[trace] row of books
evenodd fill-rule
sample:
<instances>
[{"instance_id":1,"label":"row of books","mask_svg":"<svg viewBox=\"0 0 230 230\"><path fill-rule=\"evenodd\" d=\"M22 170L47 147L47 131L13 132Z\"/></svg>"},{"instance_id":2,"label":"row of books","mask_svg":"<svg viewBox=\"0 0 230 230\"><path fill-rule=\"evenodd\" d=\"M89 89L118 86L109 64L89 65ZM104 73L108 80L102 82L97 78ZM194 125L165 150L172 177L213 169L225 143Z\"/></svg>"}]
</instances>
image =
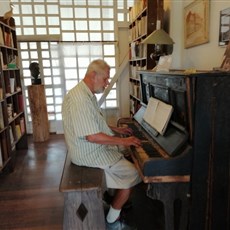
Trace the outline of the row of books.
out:
<instances>
[{"instance_id":1,"label":"row of books","mask_svg":"<svg viewBox=\"0 0 230 230\"><path fill-rule=\"evenodd\" d=\"M14 127L13 125L11 126L9 126L9 130L10 134L11 145L14 145L14 142L20 139L20 138L25 132L25 122L23 118L21 118L19 124L16 124L15 127L15 129L13 133L12 127ZM4 128L4 125L2 117L0 117L0 130Z\"/></svg>"},{"instance_id":2,"label":"row of books","mask_svg":"<svg viewBox=\"0 0 230 230\"><path fill-rule=\"evenodd\" d=\"M14 131L12 127L14 126L9 126L10 138L10 140L12 148L13 149L15 145L15 142L19 140L21 136L25 133L25 123L24 118L21 118L19 124L16 124L15 127Z\"/></svg>"},{"instance_id":3,"label":"row of books","mask_svg":"<svg viewBox=\"0 0 230 230\"><path fill-rule=\"evenodd\" d=\"M141 105L140 105L139 101L135 100L130 100L130 112L133 114L135 114L139 109Z\"/></svg>"},{"instance_id":4,"label":"row of books","mask_svg":"<svg viewBox=\"0 0 230 230\"><path fill-rule=\"evenodd\" d=\"M141 58L146 58L147 56L147 46L146 44L142 44L138 42L132 42L130 46L130 59Z\"/></svg>"},{"instance_id":5,"label":"row of books","mask_svg":"<svg viewBox=\"0 0 230 230\"><path fill-rule=\"evenodd\" d=\"M0 45L4 45L10 47L14 47L13 37L11 32L9 32L3 31L2 27L0 27Z\"/></svg>"},{"instance_id":6,"label":"row of books","mask_svg":"<svg viewBox=\"0 0 230 230\"><path fill-rule=\"evenodd\" d=\"M2 69L7 69L7 65L4 64L3 54L4 53L0 52L0 58L1 64L0 62L1 66ZM1 46L1 42L0 44Z\"/></svg>"},{"instance_id":7,"label":"row of books","mask_svg":"<svg viewBox=\"0 0 230 230\"><path fill-rule=\"evenodd\" d=\"M10 123L13 119L17 114L18 113L15 113L13 108L13 104L9 103L7 105L7 110L8 120ZM4 119L3 112L2 104L0 104L0 130L4 128L5 127L4 123ZM23 97L22 95L18 95L18 102L19 112L23 111L24 110Z\"/></svg>"},{"instance_id":8,"label":"row of books","mask_svg":"<svg viewBox=\"0 0 230 230\"><path fill-rule=\"evenodd\" d=\"M130 41L134 40L147 33L147 16L143 16L141 19L136 21L134 26L129 30L129 39Z\"/></svg>"},{"instance_id":9,"label":"row of books","mask_svg":"<svg viewBox=\"0 0 230 230\"><path fill-rule=\"evenodd\" d=\"M12 55L9 54L6 59L4 59L3 54L0 50L0 58L1 64L0 62L2 69L6 70L4 69L12 69L17 68L18 64L18 60L16 56L12 54Z\"/></svg>"},{"instance_id":10,"label":"row of books","mask_svg":"<svg viewBox=\"0 0 230 230\"><path fill-rule=\"evenodd\" d=\"M138 72L136 71L145 70L146 70L146 65L140 66L142 65L138 65L136 62L136 65L130 65L130 71L131 75L130 78L140 80L140 76Z\"/></svg>"},{"instance_id":11,"label":"row of books","mask_svg":"<svg viewBox=\"0 0 230 230\"><path fill-rule=\"evenodd\" d=\"M8 120L10 121L19 113L25 110L24 109L23 95L20 94L18 95L17 96L18 105L17 103L18 107L18 108L16 111L12 103L8 103L7 106L7 110Z\"/></svg>"},{"instance_id":12,"label":"row of books","mask_svg":"<svg viewBox=\"0 0 230 230\"><path fill-rule=\"evenodd\" d=\"M129 16L130 22L134 21L139 14L144 10L142 9L145 9L147 5L147 0L135 0L133 7L130 9Z\"/></svg>"},{"instance_id":13,"label":"row of books","mask_svg":"<svg viewBox=\"0 0 230 230\"><path fill-rule=\"evenodd\" d=\"M140 94L140 86L131 82L130 83L130 94L139 99L140 99L141 95Z\"/></svg>"}]
</instances>

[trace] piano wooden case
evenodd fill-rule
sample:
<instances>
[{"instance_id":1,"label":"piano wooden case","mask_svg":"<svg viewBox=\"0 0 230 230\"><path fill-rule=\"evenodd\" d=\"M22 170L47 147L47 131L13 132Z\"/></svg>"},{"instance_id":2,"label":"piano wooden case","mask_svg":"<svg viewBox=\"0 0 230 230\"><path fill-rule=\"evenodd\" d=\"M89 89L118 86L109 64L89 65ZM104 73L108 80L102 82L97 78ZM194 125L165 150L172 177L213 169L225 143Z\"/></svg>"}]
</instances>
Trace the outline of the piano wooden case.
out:
<instances>
[{"instance_id":1,"label":"piano wooden case","mask_svg":"<svg viewBox=\"0 0 230 230\"><path fill-rule=\"evenodd\" d=\"M139 71L141 90L141 107L133 117L128 119L124 118L119 119L118 125L127 125L134 129L134 134L142 140L142 148L131 148L131 153L132 159L137 167L144 182L148 184L148 188L147 195L154 199L156 198L154 189L161 184L167 185L172 184L187 184L185 190L188 207L186 213L188 217L183 219L183 226L179 229L202 229L229 229L230 225L229 221L230 205L230 132L230 111L229 107L230 101L230 73L222 72L203 72L192 74L185 74L181 71L173 71L166 73L161 73L149 71ZM168 126L166 132L163 136L157 133L143 118L150 97L156 98L164 102L172 105L174 109ZM166 226L166 229L173 229L173 221Z\"/></svg>"}]
</instances>

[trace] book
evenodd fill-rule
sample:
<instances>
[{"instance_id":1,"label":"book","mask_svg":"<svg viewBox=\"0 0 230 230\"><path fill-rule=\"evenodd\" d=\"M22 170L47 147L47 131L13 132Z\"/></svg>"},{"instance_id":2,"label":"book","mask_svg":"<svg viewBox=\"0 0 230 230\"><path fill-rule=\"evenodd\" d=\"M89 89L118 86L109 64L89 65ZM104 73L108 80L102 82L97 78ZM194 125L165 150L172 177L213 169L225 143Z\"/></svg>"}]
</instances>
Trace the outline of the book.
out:
<instances>
[{"instance_id":1,"label":"book","mask_svg":"<svg viewBox=\"0 0 230 230\"><path fill-rule=\"evenodd\" d=\"M23 96L24 95L20 94L18 96L18 107L20 112L23 111L24 111L24 105Z\"/></svg>"},{"instance_id":2,"label":"book","mask_svg":"<svg viewBox=\"0 0 230 230\"><path fill-rule=\"evenodd\" d=\"M143 119L150 125L159 133L163 136L165 132L168 124L170 120L173 110L173 109L172 105L167 104L162 101L152 97L150 97L148 103L146 110L144 114Z\"/></svg>"},{"instance_id":3,"label":"book","mask_svg":"<svg viewBox=\"0 0 230 230\"><path fill-rule=\"evenodd\" d=\"M9 126L10 140L10 142L13 150L14 144L15 146L14 142L15 142L13 134L12 128L13 127Z\"/></svg>"},{"instance_id":4,"label":"book","mask_svg":"<svg viewBox=\"0 0 230 230\"><path fill-rule=\"evenodd\" d=\"M4 39L2 28L0 26L0 45L4 45L5 44Z\"/></svg>"},{"instance_id":5,"label":"book","mask_svg":"<svg viewBox=\"0 0 230 230\"><path fill-rule=\"evenodd\" d=\"M0 102L0 130L4 128L4 119L3 114L2 105Z\"/></svg>"},{"instance_id":6,"label":"book","mask_svg":"<svg viewBox=\"0 0 230 230\"><path fill-rule=\"evenodd\" d=\"M9 32L5 32L5 45L9 47L11 46L11 36Z\"/></svg>"},{"instance_id":7,"label":"book","mask_svg":"<svg viewBox=\"0 0 230 230\"><path fill-rule=\"evenodd\" d=\"M21 134L24 134L25 132L25 123L24 118L21 118L20 121L20 126Z\"/></svg>"},{"instance_id":8,"label":"book","mask_svg":"<svg viewBox=\"0 0 230 230\"><path fill-rule=\"evenodd\" d=\"M20 140L19 139L21 136L22 135L20 125L18 124L19 125L15 125L16 136L16 140Z\"/></svg>"},{"instance_id":9,"label":"book","mask_svg":"<svg viewBox=\"0 0 230 230\"><path fill-rule=\"evenodd\" d=\"M0 168L4 167L3 166L3 160L1 146L1 142L0 145Z\"/></svg>"},{"instance_id":10,"label":"book","mask_svg":"<svg viewBox=\"0 0 230 230\"><path fill-rule=\"evenodd\" d=\"M3 58L3 54L0 50L0 65L2 68L3 70L4 68L4 63Z\"/></svg>"},{"instance_id":11,"label":"book","mask_svg":"<svg viewBox=\"0 0 230 230\"><path fill-rule=\"evenodd\" d=\"M14 45L13 36L11 32L10 35L10 42L11 40L10 46L13 47L14 47Z\"/></svg>"},{"instance_id":12,"label":"book","mask_svg":"<svg viewBox=\"0 0 230 230\"><path fill-rule=\"evenodd\" d=\"M0 86L0 101L3 100L3 90Z\"/></svg>"}]
</instances>

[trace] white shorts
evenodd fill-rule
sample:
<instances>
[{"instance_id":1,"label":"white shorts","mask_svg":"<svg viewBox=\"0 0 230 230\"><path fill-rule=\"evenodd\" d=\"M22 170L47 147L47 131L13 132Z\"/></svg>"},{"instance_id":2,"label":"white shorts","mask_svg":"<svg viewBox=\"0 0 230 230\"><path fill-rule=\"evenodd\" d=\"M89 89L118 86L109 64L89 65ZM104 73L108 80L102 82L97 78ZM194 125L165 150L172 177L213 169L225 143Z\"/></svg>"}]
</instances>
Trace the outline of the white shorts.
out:
<instances>
[{"instance_id":1,"label":"white shorts","mask_svg":"<svg viewBox=\"0 0 230 230\"><path fill-rule=\"evenodd\" d=\"M136 166L122 156L119 161L114 164L110 166L102 167L103 170L104 168L106 186L107 188L116 189L127 189L132 187L141 182L141 178L138 173L137 169L134 167Z\"/></svg>"}]
</instances>

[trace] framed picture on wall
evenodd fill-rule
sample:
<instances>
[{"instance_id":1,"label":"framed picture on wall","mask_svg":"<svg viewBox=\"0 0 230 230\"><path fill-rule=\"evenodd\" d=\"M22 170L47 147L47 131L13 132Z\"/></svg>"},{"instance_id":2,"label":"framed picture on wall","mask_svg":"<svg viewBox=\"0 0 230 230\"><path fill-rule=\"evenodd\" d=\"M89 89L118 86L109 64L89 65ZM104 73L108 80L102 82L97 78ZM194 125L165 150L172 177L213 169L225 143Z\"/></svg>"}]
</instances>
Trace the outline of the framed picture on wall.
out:
<instances>
[{"instance_id":1,"label":"framed picture on wall","mask_svg":"<svg viewBox=\"0 0 230 230\"><path fill-rule=\"evenodd\" d=\"M230 39L230 7L221 11L220 12L220 18L219 35L219 44L220 46L224 46L227 45Z\"/></svg>"},{"instance_id":2,"label":"framed picture on wall","mask_svg":"<svg viewBox=\"0 0 230 230\"><path fill-rule=\"evenodd\" d=\"M185 48L188 48L203 44L208 42L209 40L209 29L208 31L209 25L209 0L195 0L195 1L191 3L187 6L184 9L184 44Z\"/></svg>"}]
</instances>

